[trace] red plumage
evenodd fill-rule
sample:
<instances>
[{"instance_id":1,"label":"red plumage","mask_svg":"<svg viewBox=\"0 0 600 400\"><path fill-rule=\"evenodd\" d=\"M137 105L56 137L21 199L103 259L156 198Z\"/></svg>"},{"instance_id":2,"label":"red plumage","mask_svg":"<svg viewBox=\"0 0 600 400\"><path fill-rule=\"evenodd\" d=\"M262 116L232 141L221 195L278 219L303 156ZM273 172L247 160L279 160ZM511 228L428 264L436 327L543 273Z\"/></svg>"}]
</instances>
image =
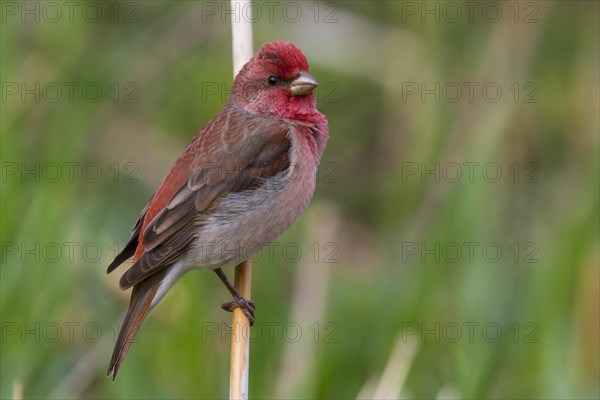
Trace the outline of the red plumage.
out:
<instances>
[{"instance_id":1,"label":"red plumage","mask_svg":"<svg viewBox=\"0 0 600 400\"><path fill-rule=\"evenodd\" d=\"M157 304L182 274L194 268L213 268L221 278L225 276L220 269L221 265L234 264L252 256L241 251L251 245L256 249L276 238L303 212L314 191L317 167L328 137L327 120L316 110L313 90L318 84L308 73L308 64L302 52L292 43L272 42L264 45L237 75L232 86L232 94L226 105L193 139L167 175L142 213L132 232L132 239L107 269L109 273L133 254L135 262L120 279L121 289L133 287L130 306L118 338L108 372L114 379L134 337L150 309ZM254 317L252 304L229 286L235 299L231 307L242 307L252 321ZM222 245L231 251L210 250L216 245Z\"/></svg>"}]
</instances>

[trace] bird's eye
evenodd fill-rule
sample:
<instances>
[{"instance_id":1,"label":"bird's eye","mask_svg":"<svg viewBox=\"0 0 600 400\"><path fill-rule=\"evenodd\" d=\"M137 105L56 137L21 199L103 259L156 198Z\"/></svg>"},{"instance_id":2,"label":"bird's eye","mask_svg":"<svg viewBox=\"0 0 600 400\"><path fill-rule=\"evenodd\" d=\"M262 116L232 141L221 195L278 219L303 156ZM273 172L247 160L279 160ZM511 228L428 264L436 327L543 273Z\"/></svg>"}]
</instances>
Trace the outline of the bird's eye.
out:
<instances>
[{"instance_id":1,"label":"bird's eye","mask_svg":"<svg viewBox=\"0 0 600 400\"><path fill-rule=\"evenodd\" d=\"M274 76L269 76L268 78L268 82L270 86L276 86L279 82L279 78Z\"/></svg>"}]
</instances>

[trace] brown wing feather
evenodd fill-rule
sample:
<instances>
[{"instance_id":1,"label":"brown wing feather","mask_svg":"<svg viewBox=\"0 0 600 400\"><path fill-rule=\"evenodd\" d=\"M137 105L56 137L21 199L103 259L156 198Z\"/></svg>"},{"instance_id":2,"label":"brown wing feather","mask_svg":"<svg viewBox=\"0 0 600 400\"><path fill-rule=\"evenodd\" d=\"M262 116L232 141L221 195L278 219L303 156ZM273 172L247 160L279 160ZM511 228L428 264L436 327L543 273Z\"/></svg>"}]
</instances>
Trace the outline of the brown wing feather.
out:
<instances>
[{"instance_id":1,"label":"brown wing feather","mask_svg":"<svg viewBox=\"0 0 600 400\"><path fill-rule=\"evenodd\" d=\"M184 256L193 238L194 229L201 229L198 218L203 212L207 212L215 201L229 193L255 189L261 186L266 178L273 176L289 167L289 151L290 143L287 137L287 124L272 119L258 131L258 125L234 123L230 117L220 123L231 131L219 141L211 140L210 136L196 142L196 151L193 146L190 154L201 152L208 161L202 163L194 159L189 177L185 183L172 193L167 203L153 216L151 221L145 221L138 247L143 246L144 250L134 264L122 277L120 283L121 288L126 289L140 282ZM239 137L248 138L242 142ZM253 127L257 131L249 132ZM158 191L155 197L160 197ZM151 217L147 215L146 220Z\"/></svg>"},{"instance_id":2,"label":"brown wing feather","mask_svg":"<svg viewBox=\"0 0 600 400\"><path fill-rule=\"evenodd\" d=\"M131 267L124 273L120 280L120 287L124 290L141 282L172 264L183 256L193 237L194 224L189 224L172 235L166 242L143 254L141 258Z\"/></svg>"}]
</instances>

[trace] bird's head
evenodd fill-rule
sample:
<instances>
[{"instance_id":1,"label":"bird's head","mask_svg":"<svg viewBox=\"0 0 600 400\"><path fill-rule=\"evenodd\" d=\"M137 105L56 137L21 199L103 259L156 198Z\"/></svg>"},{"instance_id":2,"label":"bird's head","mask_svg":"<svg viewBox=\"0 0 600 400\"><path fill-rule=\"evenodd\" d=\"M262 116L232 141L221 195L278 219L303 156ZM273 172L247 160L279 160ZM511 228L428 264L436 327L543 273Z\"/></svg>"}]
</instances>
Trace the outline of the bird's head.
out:
<instances>
[{"instance_id":1,"label":"bird's head","mask_svg":"<svg viewBox=\"0 0 600 400\"><path fill-rule=\"evenodd\" d=\"M308 73L308 63L300 49L295 44L279 41L265 43L256 55L243 67L234 80L231 99L249 112L286 119L301 119L305 116L316 112L314 95L313 91L318 85L317 80Z\"/></svg>"}]
</instances>

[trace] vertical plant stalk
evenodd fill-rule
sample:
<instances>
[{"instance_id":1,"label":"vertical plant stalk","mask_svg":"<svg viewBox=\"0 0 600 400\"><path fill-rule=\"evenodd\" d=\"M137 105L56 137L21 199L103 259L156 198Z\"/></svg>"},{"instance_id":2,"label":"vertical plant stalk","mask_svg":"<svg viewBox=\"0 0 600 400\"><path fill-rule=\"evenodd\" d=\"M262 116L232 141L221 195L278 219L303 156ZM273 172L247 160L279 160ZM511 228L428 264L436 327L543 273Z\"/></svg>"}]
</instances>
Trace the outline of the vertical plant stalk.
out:
<instances>
[{"instance_id":1,"label":"vertical plant stalk","mask_svg":"<svg viewBox=\"0 0 600 400\"><path fill-rule=\"evenodd\" d=\"M232 335L230 381L230 399L243 400L248 399L249 359L249 344L250 324L240 307L233 310L232 325ZM237 15L232 15L232 41L234 77L253 54L253 44L251 15L247 21L243 16L248 16L247 12L251 12L251 0L231 0L231 6ZM234 284L239 293L247 299L251 298L251 281L252 265L251 261L247 260L236 266Z\"/></svg>"},{"instance_id":2,"label":"vertical plant stalk","mask_svg":"<svg viewBox=\"0 0 600 400\"><path fill-rule=\"evenodd\" d=\"M248 399L249 361L249 341L250 325L248 319L240 308L236 308L233 313L232 324L232 333L230 381L230 399L237 400L244 400ZM235 267L235 288L246 298L250 298L251 292L251 279L252 265L251 261L247 260Z\"/></svg>"}]
</instances>

